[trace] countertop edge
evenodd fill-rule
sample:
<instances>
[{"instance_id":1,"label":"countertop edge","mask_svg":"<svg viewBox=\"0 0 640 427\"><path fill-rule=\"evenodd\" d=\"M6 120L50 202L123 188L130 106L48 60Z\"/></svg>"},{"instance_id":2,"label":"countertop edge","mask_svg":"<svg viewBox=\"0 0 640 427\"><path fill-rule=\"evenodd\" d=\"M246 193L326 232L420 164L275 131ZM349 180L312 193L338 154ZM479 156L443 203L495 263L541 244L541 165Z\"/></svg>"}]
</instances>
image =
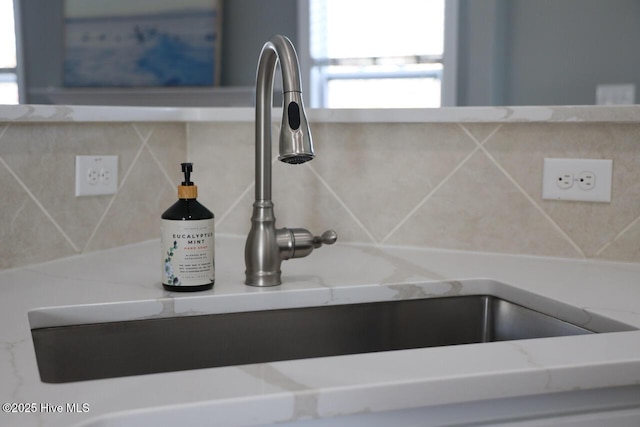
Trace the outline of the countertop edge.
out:
<instances>
[{"instance_id":1,"label":"countertop edge","mask_svg":"<svg viewBox=\"0 0 640 427\"><path fill-rule=\"evenodd\" d=\"M425 109L306 109L310 121L322 123L377 123L381 122L396 123L464 123L469 122L506 123L533 122L601 122L624 123L640 121L640 106L525 106L503 107L449 107ZM254 109L250 107L227 108L219 107L145 107L123 106L77 106L55 105L1 105L0 110L0 122L25 122L30 123L47 122L186 122L253 122L255 117ZM280 108L274 108L273 120L277 121L281 115Z\"/></svg>"}]
</instances>

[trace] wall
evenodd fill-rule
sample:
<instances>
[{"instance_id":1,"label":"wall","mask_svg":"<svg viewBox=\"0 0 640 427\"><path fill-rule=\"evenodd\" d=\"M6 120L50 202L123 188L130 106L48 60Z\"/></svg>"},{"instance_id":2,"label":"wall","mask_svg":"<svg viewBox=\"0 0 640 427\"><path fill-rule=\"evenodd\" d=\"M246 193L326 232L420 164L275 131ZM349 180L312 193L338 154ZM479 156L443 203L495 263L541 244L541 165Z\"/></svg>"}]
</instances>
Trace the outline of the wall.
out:
<instances>
[{"instance_id":1,"label":"wall","mask_svg":"<svg viewBox=\"0 0 640 427\"><path fill-rule=\"evenodd\" d=\"M507 55L511 63L507 80L508 105L540 105L544 102L557 105L566 104L593 104L595 100L595 89L598 84L609 83L633 83L640 88L640 58L637 53L637 41L640 37L640 3L634 0L617 0L604 2L597 0L580 0L579 4L549 0L538 2L519 0L510 4L509 27L509 49ZM539 30L544 25L544 31Z\"/></svg>"},{"instance_id":2,"label":"wall","mask_svg":"<svg viewBox=\"0 0 640 427\"><path fill-rule=\"evenodd\" d=\"M338 233L340 242L400 245L559 257L640 262L640 123L320 123L312 123L317 158L297 167L274 162L274 202L278 226L306 227L317 233L333 227ZM0 242L0 268L8 268L158 238L160 213L175 201L180 174L179 163L188 158L196 163L195 179L199 186L201 202L215 212L217 233L243 235L247 234L253 199L253 122L192 123L0 123ZM541 200L541 176L544 157L609 158L614 160L613 201L609 204ZM84 198L73 197L75 154L118 154L120 187L116 195Z\"/></svg>"},{"instance_id":3,"label":"wall","mask_svg":"<svg viewBox=\"0 0 640 427\"><path fill-rule=\"evenodd\" d=\"M283 34L290 38L296 47L298 45L297 22L297 0L224 0L223 44L222 77L221 86L251 86L255 84L257 61L264 43L276 34Z\"/></svg>"},{"instance_id":4,"label":"wall","mask_svg":"<svg viewBox=\"0 0 640 427\"><path fill-rule=\"evenodd\" d=\"M488 0L480 1L460 0L459 69L458 105L594 105L597 84L634 83L640 88L640 58L637 54L637 41L640 36L640 3L634 0L612 0L604 2L599 0Z\"/></svg>"},{"instance_id":5,"label":"wall","mask_svg":"<svg viewBox=\"0 0 640 427\"><path fill-rule=\"evenodd\" d=\"M460 0L459 9L457 91L457 106L492 105L507 105L504 100L505 38L506 21L505 16L506 6L504 0L494 0L476 1Z\"/></svg>"}]
</instances>

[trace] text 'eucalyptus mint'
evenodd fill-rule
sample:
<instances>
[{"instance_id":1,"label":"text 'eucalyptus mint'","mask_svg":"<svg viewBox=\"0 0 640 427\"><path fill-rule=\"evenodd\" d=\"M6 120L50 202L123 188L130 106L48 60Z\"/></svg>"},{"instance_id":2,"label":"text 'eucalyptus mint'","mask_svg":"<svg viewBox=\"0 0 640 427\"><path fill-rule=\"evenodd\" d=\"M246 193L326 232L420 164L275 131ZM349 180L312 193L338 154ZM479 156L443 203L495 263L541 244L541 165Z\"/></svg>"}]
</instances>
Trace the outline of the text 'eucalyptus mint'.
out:
<instances>
[{"instance_id":1,"label":"text 'eucalyptus mint'","mask_svg":"<svg viewBox=\"0 0 640 427\"><path fill-rule=\"evenodd\" d=\"M178 196L179 200L162 214L161 236L162 256L162 282L165 289L172 291L195 291L211 289L215 281L215 241L214 214L196 200L197 196L197 186L189 179L193 168L193 163L181 163L184 180L178 188Z\"/></svg>"}]
</instances>

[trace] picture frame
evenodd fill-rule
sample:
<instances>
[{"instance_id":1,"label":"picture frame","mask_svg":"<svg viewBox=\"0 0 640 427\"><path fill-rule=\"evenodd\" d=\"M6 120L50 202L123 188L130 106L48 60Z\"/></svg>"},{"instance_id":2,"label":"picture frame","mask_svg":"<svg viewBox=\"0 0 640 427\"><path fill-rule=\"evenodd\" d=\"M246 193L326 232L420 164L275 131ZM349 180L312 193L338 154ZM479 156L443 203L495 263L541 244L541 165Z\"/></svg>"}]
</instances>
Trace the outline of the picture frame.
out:
<instances>
[{"instance_id":1,"label":"picture frame","mask_svg":"<svg viewBox=\"0 0 640 427\"><path fill-rule=\"evenodd\" d=\"M187 87L218 86L220 78L220 61L222 17L222 0L216 0L134 0L64 0L64 65L63 78L65 87Z\"/></svg>"}]
</instances>

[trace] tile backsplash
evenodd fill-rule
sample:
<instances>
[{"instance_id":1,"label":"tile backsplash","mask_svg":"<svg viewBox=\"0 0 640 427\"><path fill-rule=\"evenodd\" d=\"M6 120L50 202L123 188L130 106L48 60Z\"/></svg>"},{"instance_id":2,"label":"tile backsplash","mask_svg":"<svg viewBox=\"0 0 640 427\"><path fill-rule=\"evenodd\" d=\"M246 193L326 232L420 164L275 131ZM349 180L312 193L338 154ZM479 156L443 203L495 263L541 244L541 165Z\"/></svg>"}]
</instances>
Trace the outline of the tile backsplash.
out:
<instances>
[{"instance_id":1,"label":"tile backsplash","mask_svg":"<svg viewBox=\"0 0 640 427\"><path fill-rule=\"evenodd\" d=\"M159 213L175 201L175 183L180 177L180 162L186 155L186 130L184 124L107 124L85 123L53 124L49 123L31 124L0 124L0 181L3 185L0 207L0 268L8 268L136 242L157 237L159 232ZM119 155L119 188L116 195L75 198L75 158L76 154L89 155Z\"/></svg>"},{"instance_id":2,"label":"tile backsplash","mask_svg":"<svg viewBox=\"0 0 640 427\"><path fill-rule=\"evenodd\" d=\"M640 262L640 123L511 123L311 123L317 158L303 165L289 166L273 160L273 196L278 226L303 226L317 233L333 227L342 242L402 245L533 255ZM199 187L199 199L216 214L216 230L220 233L242 235L247 233L254 195L254 145L252 122L130 123L15 123L0 123L0 181L3 185L0 201L0 270L159 237L160 214L176 200L176 186L181 179L179 162L189 160L195 163L194 179ZM542 164L545 157L614 159L612 203L591 203L541 200ZM119 190L114 196L74 197L76 154L119 155Z\"/></svg>"}]
</instances>

